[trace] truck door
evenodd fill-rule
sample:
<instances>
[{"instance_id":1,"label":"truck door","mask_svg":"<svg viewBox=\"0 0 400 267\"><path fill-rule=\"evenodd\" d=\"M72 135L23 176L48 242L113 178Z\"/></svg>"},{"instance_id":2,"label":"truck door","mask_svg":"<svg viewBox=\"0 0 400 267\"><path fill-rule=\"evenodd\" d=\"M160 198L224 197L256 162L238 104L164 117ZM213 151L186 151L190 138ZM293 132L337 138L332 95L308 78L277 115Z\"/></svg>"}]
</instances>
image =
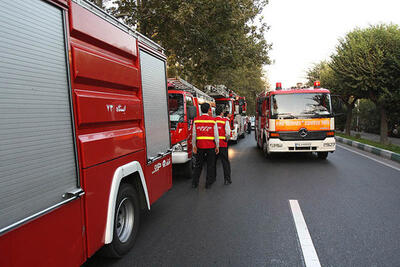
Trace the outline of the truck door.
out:
<instances>
[{"instance_id":1,"label":"truck door","mask_svg":"<svg viewBox=\"0 0 400 267\"><path fill-rule=\"evenodd\" d=\"M149 188L150 202L152 202L160 197L165 191L171 187L172 183L172 177L170 163L171 165L171 156L170 149L171 145L170 138L169 121L167 101L168 101L165 60L150 52L140 49L140 59L143 103L144 109L144 113L146 140L147 163L146 180Z\"/></svg>"},{"instance_id":2,"label":"truck door","mask_svg":"<svg viewBox=\"0 0 400 267\"><path fill-rule=\"evenodd\" d=\"M78 177L73 121L71 104L66 37L66 18L63 10L45 1L35 0L0 1L0 162L0 249L1 253L0 266L59 266L58 260L67 265L79 265L84 259L82 213L79 196L81 192Z\"/></svg>"}]
</instances>

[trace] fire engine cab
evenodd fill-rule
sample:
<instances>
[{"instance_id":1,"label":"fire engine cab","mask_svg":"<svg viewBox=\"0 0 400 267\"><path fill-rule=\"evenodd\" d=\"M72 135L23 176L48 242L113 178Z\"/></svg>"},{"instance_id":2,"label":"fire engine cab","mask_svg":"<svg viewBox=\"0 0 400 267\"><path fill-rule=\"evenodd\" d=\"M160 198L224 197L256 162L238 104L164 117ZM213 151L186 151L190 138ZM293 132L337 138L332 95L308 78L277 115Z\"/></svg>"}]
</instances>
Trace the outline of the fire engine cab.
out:
<instances>
[{"instance_id":1,"label":"fire engine cab","mask_svg":"<svg viewBox=\"0 0 400 267\"><path fill-rule=\"evenodd\" d=\"M245 116L247 105L245 97L241 97L231 90L228 90L225 85L215 85L217 86L210 85L205 86L205 92L209 95L215 99L217 106L223 106L223 110L228 113L228 117L230 121L231 131L231 135L230 140L234 142L238 142L239 138L244 138L247 125Z\"/></svg>"},{"instance_id":2,"label":"fire engine cab","mask_svg":"<svg viewBox=\"0 0 400 267\"><path fill-rule=\"evenodd\" d=\"M16 0L12 1L0 1L0 163L0 266L14 267L21 266L79 266L103 246L107 256L120 257L133 246L139 227L141 210L146 210L172 186L172 173L166 77L166 57L162 47L117 20L85 0Z\"/></svg>"},{"instance_id":3,"label":"fire engine cab","mask_svg":"<svg viewBox=\"0 0 400 267\"><path fill-rule=\"evenodd\" d=\"M169 113L171 133L172 155L172 162L174 166L174 171L182 172L188 179L192 177L192 169L193 165L192 158L192 133L193 119L197 116L201 116L201 111L199 106L201 103L208 102L215 111L215 103L214 99L186 81L178 77L179 78L168 78Z\"/></svg>"},{"instance_id":4,"label":"fire engine cab","mask_svg":"<svg viewBox=\"0 0 400 267\"><path fill-rule=\"evenodd\" d=\"M321 159L326 159L329 152L335 152L335 140L334 121L331 103L330 91L321 87L318 81L314 83L314 88L294 89L282 89L281 83L277 83L275 91L264 92L257 96L256 125L255 137L258 147L263 149L265 156L268 157L273 153L284 152L316 152Z\"/></svg>"}]
</instances>

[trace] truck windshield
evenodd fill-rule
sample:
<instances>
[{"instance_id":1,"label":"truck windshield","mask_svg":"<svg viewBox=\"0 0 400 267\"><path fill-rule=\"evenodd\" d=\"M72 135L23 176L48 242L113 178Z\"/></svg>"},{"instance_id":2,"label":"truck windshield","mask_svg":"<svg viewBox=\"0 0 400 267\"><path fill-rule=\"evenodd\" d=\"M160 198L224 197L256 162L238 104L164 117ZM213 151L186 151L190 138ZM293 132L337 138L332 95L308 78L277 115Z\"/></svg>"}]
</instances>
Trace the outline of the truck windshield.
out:
<instances>
[{"instance_id":1,"label":"truck windshield","mask_svg":"<svg viewBox=\"0 0 400 267\"><path fill-rule=\"evenodd\" d=\"M223 111L224 113L227 112L230 114L232 113L232 101L228 101L228 100L226 101L217 101L216 105L217 107L219 106L223 106ZM219 115L218 113L217 115Z\"/></svg>"},{"instance_id":2,"label":"truck windshield","mask_svg":"<svg viewBox=\"0 0 400 267\"><path fill-rule=\"evenodd\" d=\"M169 113L171 125L172 128L176 128L178 122L184 122L184 114L185 116L184 109L184 104L183 95L181 94L169 94Z\"/></svg>"},{"instance_id":3,"label":"truck windshield","mask_svg":"<svg viewBox=\"0 0 400 267\"><path fill-rule=\"evenodd\" d=\"M271 118L276 119L293 119L301 117L311 118L332 117L331 106L331 102L330 95L325 93L307 93L305 94L291 94L273 95L271 103Z\"/></svg>"}]
</instances>

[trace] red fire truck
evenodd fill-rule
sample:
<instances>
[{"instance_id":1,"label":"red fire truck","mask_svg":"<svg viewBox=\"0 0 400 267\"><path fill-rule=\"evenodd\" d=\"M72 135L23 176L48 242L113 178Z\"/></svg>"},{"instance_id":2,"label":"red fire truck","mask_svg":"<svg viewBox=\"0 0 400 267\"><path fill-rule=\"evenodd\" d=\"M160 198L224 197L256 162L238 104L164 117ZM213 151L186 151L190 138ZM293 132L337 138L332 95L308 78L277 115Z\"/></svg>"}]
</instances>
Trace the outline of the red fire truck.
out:
<instances>
[{"instance_id":1,"label":"red fire truck","mask_svg":"<svg viewBox=\"0 0 400 267\"><path fill-rule=\"evenodd\" d=\"M172 174L169 125L167 102L166 59L161 47L118 21L87 1L79 0L17 0L0 2L0 138L0 266L79 266L103 246L106 254L119 258L133 246L139 225L141 210L150 208L151 204L172 187Z\"/></svg>"},{"instance_id":2,"label":"red fire truck","mask_svg":"<svg viewBox=\"0 0 400 267\"><path fill-rule=\"evenodd\" d=\"M315 82L314 88L294 89L282 89L281 83L276 83L276 91L262 92L257 98L256 123L256 132L255 136L258 147L262 148L266 157L269 157L272 153L283 152L316 152L319 158L326 159L329 152L335 152L334 121L329 90L321 88L319 82Z\"/></svg>"},{"instance_id":3,"label":"red fire truck","mask_svg":"<svg viewBox=\"0 0 400 267\"><path fill-rule=\"evenodd\" d=\"M186 178L192 178L192 130L193 125L192 121L196 116L200 116L201 111L198 105L204 102L209 102L215 111L215 103L214 99L184 80L178 77L179 78L168 78L168 85L169 107L169 112L171 127L172 159L174 170L182 171Z\"/></svg>"},{"instance_id":4,"label":"red fire truck","mask_svg":"<svg viewBox=\"0 0 400 267\"><path fill-rule=\"evenodd\" d=\"M245 97L241 97L232 91L227 89L225 85L216 85L218 86L207 85L205 88L205 92L216 100L216 106L223 105L224 111L228 112L228 116L230 120L231 130L231 136L230 141L237 142L241 138L245 136L246 129L247 125L245 116L247 104L245 100Z\"/></svg>"}]
</instances>

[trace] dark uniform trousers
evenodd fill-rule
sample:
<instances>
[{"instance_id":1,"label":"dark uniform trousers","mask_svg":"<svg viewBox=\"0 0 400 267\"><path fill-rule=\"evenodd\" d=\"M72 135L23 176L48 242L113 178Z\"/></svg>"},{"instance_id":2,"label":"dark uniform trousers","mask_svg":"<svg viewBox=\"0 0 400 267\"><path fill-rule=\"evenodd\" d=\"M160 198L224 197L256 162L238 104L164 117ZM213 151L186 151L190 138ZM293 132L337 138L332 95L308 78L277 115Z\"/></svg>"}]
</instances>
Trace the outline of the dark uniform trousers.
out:
<instances>
[{"instance_id":1,"label":"dark uniform trousers","mask_svg":"<svg viewBox=\"0 0 400 267\"><path fill-rule=\"evenodd\" d=\"M220 147L219 150L218 158L221 159L222 164L223 166L224 176L224 180L227 181L231 181L231 169L229 160L228 155L228 147Z\"/></svg>"},{"instance_id":2,"label":"dark uniform trousers","mask_svg":"<svg viewBox=\"0 0 400 267\"><path fill-rule=\"evenodd\" d=\"M201 174L204 161L208 162L207 163L207 168L206 185L210 185L215 182L216 178L216 157L215 148L205 149L200 149L198 148L196 156L195 164L194 169L193 183L194 185L198 185L200 176Z\"/></svg>"}]
</instances>

